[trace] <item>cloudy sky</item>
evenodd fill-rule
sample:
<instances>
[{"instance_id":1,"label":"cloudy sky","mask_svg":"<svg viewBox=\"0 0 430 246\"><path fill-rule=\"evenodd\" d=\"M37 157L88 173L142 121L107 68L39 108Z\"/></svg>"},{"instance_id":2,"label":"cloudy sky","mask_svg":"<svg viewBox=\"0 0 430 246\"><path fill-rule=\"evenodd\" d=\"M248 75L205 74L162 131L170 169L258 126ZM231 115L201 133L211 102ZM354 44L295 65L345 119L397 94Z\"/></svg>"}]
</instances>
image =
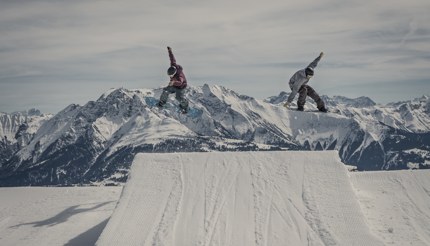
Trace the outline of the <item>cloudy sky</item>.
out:
<instances>
[{"instance_id":1,"label":"cloudy sky","mask_svg":"<svg viewBox=\"0 0 430 246\"><path fill-rule=\"evenodd\" d=\"M294 72L306 66L323 50L326 54L316 70L315 76L310 83L320 94L353 97L368 96L378 103L383 103L410 99L430 93L430 0L388 1L362 0L269 0L265 1L243 0L219 0L215 1L195 0L174 1L170 0L125 0L121 1L93 0L56 1L51 0L0 0L0 112L9 112L37 108L45 112L55 113L72 103L83 104L90 100L95 100L104 92L111 88L156 88L167 84L166 70L169 64L166 46L172 47L178 62L183 66L190 85L216 84L225 86L240 93L262 99L289 90L287 82Z\"/></svg>"}]
</instances>

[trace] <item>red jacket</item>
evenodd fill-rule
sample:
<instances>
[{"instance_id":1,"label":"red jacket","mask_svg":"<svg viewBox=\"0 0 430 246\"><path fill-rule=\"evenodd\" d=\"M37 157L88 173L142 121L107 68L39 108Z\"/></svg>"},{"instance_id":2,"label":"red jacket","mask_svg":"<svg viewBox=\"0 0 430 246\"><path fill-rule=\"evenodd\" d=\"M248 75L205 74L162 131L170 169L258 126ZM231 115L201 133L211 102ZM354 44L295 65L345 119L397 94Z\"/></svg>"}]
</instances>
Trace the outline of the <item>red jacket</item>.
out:
<instances>
[{"instance_id":1,"label":"red jacket","mask_svg":"<svg viewBox=\"0 0 430 246\"><path fill-rule=\"evenodd\" d=\"M183 67L177 64L174 56L170 48L168 48L169 56L171 64L171 66L172 66L176 67L177 71L175 75L169 80L174 83L171 85L173 86L182 89L186 88L187 86L187 81L183 71Z\"/></svg>"}]
</instances>

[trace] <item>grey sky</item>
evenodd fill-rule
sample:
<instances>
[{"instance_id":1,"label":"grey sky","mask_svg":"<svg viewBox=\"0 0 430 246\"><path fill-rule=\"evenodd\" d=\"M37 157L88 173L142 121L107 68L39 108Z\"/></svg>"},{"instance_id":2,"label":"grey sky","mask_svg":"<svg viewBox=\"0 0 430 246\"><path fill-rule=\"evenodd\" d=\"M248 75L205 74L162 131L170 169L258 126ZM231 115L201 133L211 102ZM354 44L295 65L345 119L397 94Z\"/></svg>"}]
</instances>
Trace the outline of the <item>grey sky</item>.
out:
<instances>
[{"instance_id":1,"label":"grey sky","mask_svg":"<svg viewBox=\"0 0 430 246\"><path fill-rule=\"evenodd\" d=\"M293 73L307 65L323 50L326 54L317 68L315 76L310 83L320 94L354 97L367 96L380 103L410 99L430 93L430 2L426 0L392 1L348 0L328 0L314 1L304 0L232 1L228 0L206 1L199 0L167 1L132 0L118 1L100 1L78 0L71 1L35 0L1 0L0 5L0 111L9 112L28 109L34 107L46 112L55 113L72 103L84 104L90 100L95 100L110 88L154 88L166 85L168 79L165 73L169 63L166 46L171 46L179 63L183 66L190 85L215 84L223 85L240 93L261 99L278 94L281 90L288 91L287 82Z\"/></svg>"}]
</instances>

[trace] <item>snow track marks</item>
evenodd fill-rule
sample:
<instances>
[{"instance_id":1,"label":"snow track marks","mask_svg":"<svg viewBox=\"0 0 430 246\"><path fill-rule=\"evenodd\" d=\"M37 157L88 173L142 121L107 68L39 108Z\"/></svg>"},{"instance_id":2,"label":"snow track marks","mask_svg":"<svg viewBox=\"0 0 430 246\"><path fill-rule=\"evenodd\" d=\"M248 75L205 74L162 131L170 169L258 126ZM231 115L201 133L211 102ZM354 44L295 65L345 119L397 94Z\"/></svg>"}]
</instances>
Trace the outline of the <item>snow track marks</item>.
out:
<instances>
[{"instance_id":1,"label":"snow track marks","mask_svg":"<svg viewBox=\"0 0 430 246\"><path fill-rule=\"evenodd\" d=\"M130 177L114 213L96 245L199 245L203 246L220 245L254 245L258 246L287 245L384 245L370 233L354 193L347 173L336 152L212 152L204 153L141 154L137 155L132 166Z\"/></svg>"}]
</instances>

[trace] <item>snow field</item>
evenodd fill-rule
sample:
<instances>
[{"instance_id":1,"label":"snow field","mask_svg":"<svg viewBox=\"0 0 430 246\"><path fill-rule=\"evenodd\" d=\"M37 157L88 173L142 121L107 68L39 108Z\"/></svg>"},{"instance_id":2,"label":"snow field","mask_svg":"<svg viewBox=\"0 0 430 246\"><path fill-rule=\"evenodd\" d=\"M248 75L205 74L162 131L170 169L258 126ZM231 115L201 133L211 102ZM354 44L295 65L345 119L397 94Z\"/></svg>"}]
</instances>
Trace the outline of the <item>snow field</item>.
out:
<instances>
[{"instance_id":1,"label":"snow field","mask_svg":"<svg viewBox=\"0 0 430 246\"><path fill-rule=\"evenodd\" d=\"M378 172L363 172L351 173L351 180L364 214L367 219L369 225L378 236L387 245L430 245L430 170L409 171Z\"/></svg>"},{"instance_id":2,"label":"snow field","mask_svg":"<svg viewBox=\"0 0 430 246\"><path fill-rule=\"evenodd\" d=\"M136 156L132 166L129 179L122 193L116 209L99 239L96 245L384 245L381 241L371 233L356 197L347 172L335 151L321 152L290 152L220 152L198 153L142 154Z\"/></svg>"},{"instance_id":3,"label":"snow field","mask_svg":"<svg viewBox=\"0 0 430 246\"><path fill-rule=\"evenodd\" d=\"M23 187L19 188L0 188L0 246L32 246L36 245L51 246L65 245L72 246L93 245L101 233L114 209L117 201L121 192L122 187L76 187L58 188L40 187L36 188L32 187Z\"/></svg>"},{"instance_id":4,"label":"snow field","mask_svg":"<svg viewBox=\"0 0 430 246\"><path fill-rule=\"evenodd\" d=\"M0 245L93 245L99 237L98 245L298 245L430 245L430 170L363 172L347 172L334 152L291 152L278 152L207 153L138 155L132 167L130 179L120 197L122 187L65 187L61 188L43 187L0 188ZM109 218L115 208L113 216Z\"/></svg>"}]
</instances>

